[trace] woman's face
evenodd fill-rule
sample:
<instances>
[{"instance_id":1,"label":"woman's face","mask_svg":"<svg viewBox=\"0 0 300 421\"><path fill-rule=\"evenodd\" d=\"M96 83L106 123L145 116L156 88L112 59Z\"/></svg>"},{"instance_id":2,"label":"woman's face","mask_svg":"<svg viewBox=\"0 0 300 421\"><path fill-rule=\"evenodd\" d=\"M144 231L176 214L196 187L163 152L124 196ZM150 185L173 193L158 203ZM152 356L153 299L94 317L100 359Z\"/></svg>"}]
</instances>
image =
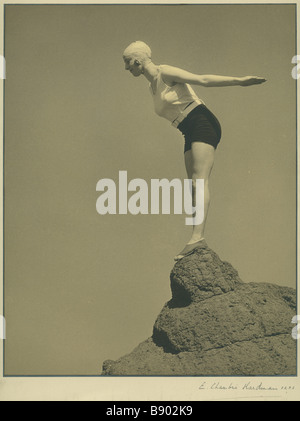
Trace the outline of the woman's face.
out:
<instances>
[{"instance_id":1,"label":"woman's face","mask_svg":"<svg viewBox=\"0 0 300 421\"><path fill-rule=\"evenodd\" d=\"M124 55L123 58L125 65L125 70L129 70L133 76L137 77L141 75L142 73L142 66L140 60L139 60L135 57L132 55Z\"/></svg>"}]
</instances>

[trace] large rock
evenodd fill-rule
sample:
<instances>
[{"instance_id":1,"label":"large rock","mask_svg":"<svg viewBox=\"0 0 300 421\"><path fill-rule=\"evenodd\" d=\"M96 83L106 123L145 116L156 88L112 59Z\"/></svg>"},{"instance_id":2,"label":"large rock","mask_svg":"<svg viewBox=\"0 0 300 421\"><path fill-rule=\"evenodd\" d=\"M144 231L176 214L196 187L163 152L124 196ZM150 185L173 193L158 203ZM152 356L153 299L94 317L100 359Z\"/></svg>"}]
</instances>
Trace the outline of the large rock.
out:
<instances>
[{"instance_id":1,"label":"large rock","mask_svg":"<svg viewBox=\"0 0 300 421\"><path fill-rule=\"evenodd\" d=\"M296 312L296 295L293 289L266 283L243 283L239 277L237 271L227 262L222 262L216 253L204 242L193 253L176 263L171 273L171 281L172 299L165 304L154 325L152 337L143 342L130 353L116 361L108 360L103 363L103 375L243 375L247 376L270 375L296 375L296 342L291 335L292 327L291 321Z\"/></svg>"}]
</instances>

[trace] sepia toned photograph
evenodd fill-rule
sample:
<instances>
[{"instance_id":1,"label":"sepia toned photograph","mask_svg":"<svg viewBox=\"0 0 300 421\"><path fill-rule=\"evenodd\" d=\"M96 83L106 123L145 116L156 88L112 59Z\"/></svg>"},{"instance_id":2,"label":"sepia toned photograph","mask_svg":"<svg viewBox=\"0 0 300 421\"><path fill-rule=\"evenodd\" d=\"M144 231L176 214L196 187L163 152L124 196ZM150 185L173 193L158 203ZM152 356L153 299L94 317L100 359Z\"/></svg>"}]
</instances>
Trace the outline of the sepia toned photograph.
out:
<instances>
[{"instance_id":1,"label":"sepia toned photograph","mask_svg":"<svg viewBox=\"0 0 300 421\"><path fill-rule=\"evenodd\" d=\"M146 377L169 378L197 378L200 387L203 378L293 378L297 377L297 198L297 81L300 71L300 58L297 54L297 3L218 4L4 4L3 151L3 350L3 377L98 377L103 385L109 378Z\"/></svg>"}]
</instances>

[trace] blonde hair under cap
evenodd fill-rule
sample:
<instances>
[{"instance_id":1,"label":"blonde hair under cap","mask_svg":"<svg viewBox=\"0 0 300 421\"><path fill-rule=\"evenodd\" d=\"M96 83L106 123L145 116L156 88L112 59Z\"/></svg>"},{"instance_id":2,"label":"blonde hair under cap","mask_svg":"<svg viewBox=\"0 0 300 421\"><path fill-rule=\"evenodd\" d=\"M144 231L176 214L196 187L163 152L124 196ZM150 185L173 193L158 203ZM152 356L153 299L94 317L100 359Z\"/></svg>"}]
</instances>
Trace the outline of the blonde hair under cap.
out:
<instances>
[{"instance_id":1,"label":"blonde hair under cap","mask_svg":"<svg viewBox=\"0 0 300 421\"><path fill-rule=\"evenodd\" d=\"M136 41L132 43L125 49L123 54L124 56L129 55L133 55L136 57L143 59L151 59L151 55L152 53L150 47L145 43L141 41Z\"/></svg>"}]
</instances>

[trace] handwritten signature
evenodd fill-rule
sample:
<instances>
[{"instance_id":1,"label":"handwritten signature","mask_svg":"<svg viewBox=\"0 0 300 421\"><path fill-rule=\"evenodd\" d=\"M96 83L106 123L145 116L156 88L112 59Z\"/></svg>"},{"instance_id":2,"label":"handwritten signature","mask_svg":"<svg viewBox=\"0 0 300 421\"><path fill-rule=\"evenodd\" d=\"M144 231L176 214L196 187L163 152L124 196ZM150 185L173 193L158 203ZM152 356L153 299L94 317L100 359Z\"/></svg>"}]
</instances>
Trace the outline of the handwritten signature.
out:
<instances>
[{"instance_id":1,"label":"handwritten signature","mask_svg":"<svg viewBox=\"0 0 300 421\"><path fill-rule=\"evenodd\" d=\"M209 382L205 381L199 386L199 390L226 390L233 390L256 391L290 391L295 390L295 386L289 385L280 385L278 386L263 384L263 382L256 383L250 381L243 384L239 385L233 382L228 383L226 384L218 381L214 382Z\"/></svg>"}]
</instances>

